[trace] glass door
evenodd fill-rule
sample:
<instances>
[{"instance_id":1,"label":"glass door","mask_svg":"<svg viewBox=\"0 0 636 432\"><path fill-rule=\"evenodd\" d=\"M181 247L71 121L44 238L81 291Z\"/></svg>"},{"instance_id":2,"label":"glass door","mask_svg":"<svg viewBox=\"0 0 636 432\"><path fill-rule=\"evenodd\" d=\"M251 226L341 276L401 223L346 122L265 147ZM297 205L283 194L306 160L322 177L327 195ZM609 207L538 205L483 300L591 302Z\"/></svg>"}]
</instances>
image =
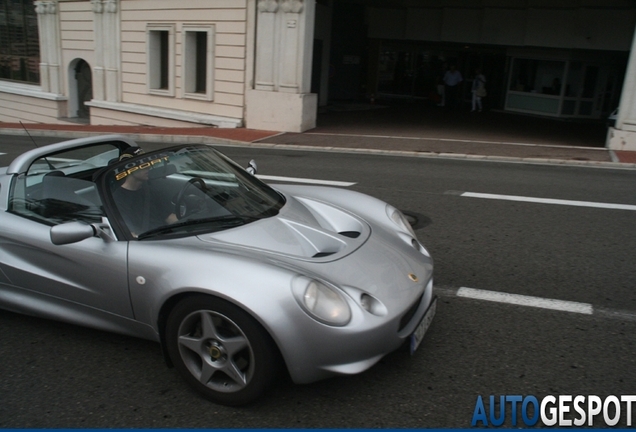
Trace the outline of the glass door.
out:
<instances>
[{"instance_id":1,"label":"glass door","mask_svg":"<svg viewBox=\"0 0 636 432\"><path fill-rule=\"evenodd\" d=\"M580 117L593 117L595 113L595 105L599 81L599 66L587 64L584 71L580 97L579 100L577 115Z\"/></svg>"},{"instance_id":2,"label":"glass door","mask_svg":"<svg viewBox=\"0 0 636 432\"><path fill-rule=\"evenodd\" d=\"M570 61L567 73L566 86L563 93L563 99L561 115L569 117L600 118L613 110L611 106L615 97L617 74L614 68L578 61Z\"/></svg>"},{"instance_id":3,"label":"glass door","mask_svg":"<svg viewBox=\"0 0 636 432\"><path fill-rule=\"evenodd\" d=\"M607 117L617 106L617 99L616 95L617 89L618 75L616 69L604 67L601 71L594 112L595 118L600 118Z\"/></svg>"}]
</instances>

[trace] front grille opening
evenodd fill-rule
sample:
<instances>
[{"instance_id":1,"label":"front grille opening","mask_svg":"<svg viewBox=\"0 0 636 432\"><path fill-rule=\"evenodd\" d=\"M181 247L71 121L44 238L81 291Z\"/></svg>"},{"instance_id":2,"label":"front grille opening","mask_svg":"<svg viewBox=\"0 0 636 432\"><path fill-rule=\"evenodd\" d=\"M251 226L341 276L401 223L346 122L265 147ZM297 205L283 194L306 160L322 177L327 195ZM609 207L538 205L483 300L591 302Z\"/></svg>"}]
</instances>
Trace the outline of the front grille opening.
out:
<instances>
[{"instance_id":1,"label":"front grille opening","mask_svg":"<svg viewBox=\"0 0 636 432\"><path fill-rule=\"evenodd\" d=\"M408 324L411 320L415 314L420 304L423 297L423 293L402 317L400 321L399 331L402 331Z\"/></svg>"},{"instance_id":2,"label":"front grille opening","mask_svg":"<svg viewBox=\"0 0 636 432\"><path fill-rule=\"evenodd\" d=\"M344 232L339 232L340 235L350 238L357 238L360 236L360 232L354 231L342 231Z\"/></svg>"}]
</instances>

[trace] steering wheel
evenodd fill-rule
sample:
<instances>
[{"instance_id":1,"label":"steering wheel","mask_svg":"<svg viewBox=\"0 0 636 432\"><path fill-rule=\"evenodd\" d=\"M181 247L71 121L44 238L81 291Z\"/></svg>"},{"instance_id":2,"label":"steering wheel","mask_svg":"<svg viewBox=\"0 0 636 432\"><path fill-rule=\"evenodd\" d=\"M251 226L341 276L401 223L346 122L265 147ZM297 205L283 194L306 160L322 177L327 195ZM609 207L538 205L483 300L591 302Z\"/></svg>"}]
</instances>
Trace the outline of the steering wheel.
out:
<instances>
[{"instance_id":1,"label":"steering wheel","mask_svg":"<svg viewBox=\"0 0 636 432\"><path fill-rule=\"evenodd\" d=\"M189 195L186 195L186 192L189 187L196 184L196 187L203 192L207 191L207 187L203 179L199 177L193 177L184 184L177 195L175 202L175 212L174 212L178 219L182 219L198 211L199 209L197 205L193 206L194 202L191 200L188 202ZM198 204L199 200L196 201Z\"/></svg>"}]
</instances>

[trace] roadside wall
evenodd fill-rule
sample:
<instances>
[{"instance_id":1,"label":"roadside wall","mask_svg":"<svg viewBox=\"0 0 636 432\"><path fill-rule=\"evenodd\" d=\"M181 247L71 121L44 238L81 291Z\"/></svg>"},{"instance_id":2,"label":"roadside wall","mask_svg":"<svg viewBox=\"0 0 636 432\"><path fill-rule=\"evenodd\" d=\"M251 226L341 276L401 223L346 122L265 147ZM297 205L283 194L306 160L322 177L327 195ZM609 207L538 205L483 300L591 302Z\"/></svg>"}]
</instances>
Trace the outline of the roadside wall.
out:
<instances>
[{"instance_id":1,"label":"roadside wall","mask_svg":"<svg viewBox=\"0 0 636 432\"><path fill-rule=\"evenodd\" d=\"M246 84L247 0L68 0L48 1L38 14L41 39L40 48L45 61L41 85L0 81L0 121L17 121L51 123L64 123L77 117L78 107L81 103L75 69L81 60L87 62L91 70L92 98L85 103L91 108L90 124L133 124L175 126L202 126L235 127L243 125ZM194 33L202 30L208 34L206 55L208 83L205 93L186 91L184 83L186 29ZM152 91L149 87L149 75L156 72L149 66L149 31L156 28L170 28L170 89L166 92Z\"/></svg>"},{"instance_id":2,"label":"roadside wall","mask_svg":"<svg viewBox=\"0 0 636 432\"><path fill-rule=\"evenodd\" d=\"M121 61L122 103L147 106L165 110L164 115L169 119L173 110L233 118L239 122L243 115L245 79L246 11L246 0L182 0L178 2L167 0L122 0L121 5ZM211 101L188 98L185 94L183 77L184 55L184 26L200 25L212 28L214 32L213 57L213 85ZM163 96L152 94L148 91L147 39L149 26L154 24L174 26L174 80L174 91L169 95Z\"/></svg>"}]
</instances>

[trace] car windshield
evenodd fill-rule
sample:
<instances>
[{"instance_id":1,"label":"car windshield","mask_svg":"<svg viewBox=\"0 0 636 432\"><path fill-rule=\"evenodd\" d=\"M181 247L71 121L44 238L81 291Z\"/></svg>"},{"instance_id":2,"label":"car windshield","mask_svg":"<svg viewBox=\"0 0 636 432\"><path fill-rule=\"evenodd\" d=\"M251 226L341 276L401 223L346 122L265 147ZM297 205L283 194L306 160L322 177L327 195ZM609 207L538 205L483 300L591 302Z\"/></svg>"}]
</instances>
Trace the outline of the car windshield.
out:
<instances>
[{"instance_id":1,"label":"car windshield","mask_svg":"<svg viewBox=\"0 0 636 432\"><path fill-rule=\"evenodd\" d=\"M285 202L284 197L247 172L223 155L210 147L202 145L167 149L123 160L113 165L103 177L110 195L109 200L116 210L123 228L133 237L140 239L201 234L235 227L276 215Z\"/></svg>"}]
</instances>

